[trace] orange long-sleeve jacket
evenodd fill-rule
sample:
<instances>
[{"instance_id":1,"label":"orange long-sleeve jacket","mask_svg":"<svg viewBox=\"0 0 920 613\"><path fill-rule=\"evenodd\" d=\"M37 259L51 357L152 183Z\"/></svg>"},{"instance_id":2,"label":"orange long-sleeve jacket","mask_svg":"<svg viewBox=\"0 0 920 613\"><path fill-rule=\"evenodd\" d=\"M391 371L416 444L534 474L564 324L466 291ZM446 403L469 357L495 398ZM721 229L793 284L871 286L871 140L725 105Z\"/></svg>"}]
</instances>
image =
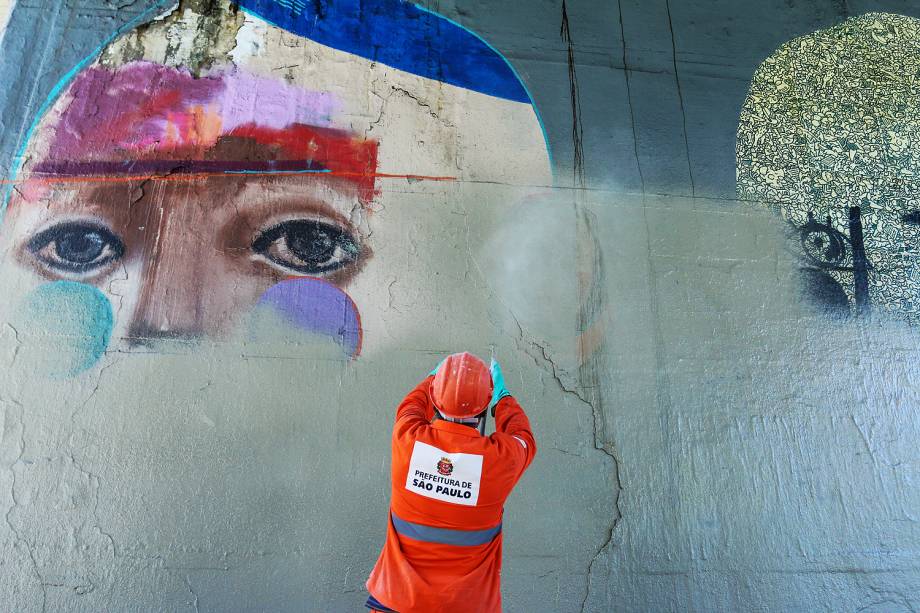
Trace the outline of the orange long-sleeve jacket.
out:
<instances>
[{"instance_id":1,"label":"orange long-sleeve jacket","mask_svg":"<svg viewBox=\"0 0 920 613\"><path fill-rule=\"evenodd\" d=\"M366 585L371 595L387 607L401 613L501 612L500 580L502 545L501 525L505 500L535 456L536 444L528 418L515 399L509 396L499 401L495 410L496 432L486 438L471 426L440 420L432 422L435 413L429 390L432 377L428 377L406 396L397 411L392 440L391 503L386 542Z\"/></svg>"}]
</instances>

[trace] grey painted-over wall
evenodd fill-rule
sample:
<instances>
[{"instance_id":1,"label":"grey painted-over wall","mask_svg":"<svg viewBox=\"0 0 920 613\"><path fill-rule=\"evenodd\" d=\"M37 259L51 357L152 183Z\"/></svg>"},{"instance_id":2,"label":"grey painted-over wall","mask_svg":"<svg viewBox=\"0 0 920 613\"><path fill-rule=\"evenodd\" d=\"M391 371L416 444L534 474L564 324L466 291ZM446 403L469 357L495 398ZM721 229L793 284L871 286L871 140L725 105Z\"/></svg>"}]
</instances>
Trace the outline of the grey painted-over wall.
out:
<instances>
[{"instance_id":1,"label":"grey painted-over wall","mask_svg":"<svg viewBox=\"0 0 920 613\"><path fill-rule=\"evenodd\" d=\"M402 198L386 208L388 246L374 249L388 264L379 286L379 314L366 318L381 346L352 360L320 358L296 344L225 339L167 339L126 349L111 346L93 368L75 378L41 376L55 343L25 338L12 314L0 326L0 611L354 611L364 602L364 582L383 542L387 518L389 430L395 405L445 354L464 349L501 358L511 391L532 417L539 455L506 507L503 595L507 611L913 611L920 608L920 549L918 332L914 321L894 309L826 309L808 294L797 233L774 207L736 199L736 133L755 70L786 42L875 11L920 18L920 5L909 1L766 1L566 0L571 49L560 33L564 9L558 0L447 0L424 3L482 35L517 67L543 117L556 167L554 186L469 181L467 200L408 181L393 188ZM18 0L0 49L0 161L8 169L41 105L59 80L119 28L152 6L152 2ZM22 301L19 283L0 278L0 301ZM0 258L19 258L12 246Z\"/></svg>"}]
</instances>

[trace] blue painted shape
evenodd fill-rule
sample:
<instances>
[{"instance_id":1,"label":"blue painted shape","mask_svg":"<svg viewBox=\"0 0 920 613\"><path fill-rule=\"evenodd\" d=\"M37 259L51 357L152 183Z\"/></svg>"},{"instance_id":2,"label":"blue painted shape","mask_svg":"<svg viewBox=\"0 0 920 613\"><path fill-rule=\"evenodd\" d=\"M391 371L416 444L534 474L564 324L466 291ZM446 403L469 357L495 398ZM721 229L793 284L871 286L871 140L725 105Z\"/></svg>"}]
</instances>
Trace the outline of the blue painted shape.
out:
<instances>
[{"instance_id":1,"label":"blue painted shape","mask_svg":"<svg viewBox=\"0 0 920 613\"><path fill-rule=\"evenodd\" d=\"M47 366L49 375L56 377L72 377L94 366L104 354L110 341L114 325L114 317L111 303L101 290L91 285L69 281L55 281L38 287L25 298L23 317L28 336L50 340L50 345L45 347L46 355L41 363Z\"/></svg>"},{"instance_id":2,"label":"blue painted shape","mask_svg":"<svg viewBox=\"0 0 920 613\"><path fill-rule=\"evenodd\" d=\"M479 39L482 43L488 47L505 62L507 66L524 89L527 97L526 102L530 103L535 114L541 130L552 170L554 178L556 173L553 159L553 155L546 126L541 113L534 101L534 97L520 75L507 58L494 47L478 35L456 22L444 16L438 14L424 7L418 6L419 10L428 12L458 28L466 30L472 35Z\"/></svg>"},{"instance_id":3,"label":"blue painted shape","mask_svg":"<svg viewBox=\"0 0 920 613\"><path fill-rule=\"evenodd\" d=\"M489 95L522 103L533 104L530 95L515 71L503 56L476 34L449 19L404 0L236 0L241 9L285 30L337 49L410 73Z\"/></svg>"},{"instance_id":4,"label":"blue painted shape","mask_svg":"<svg viewBox=\"0 0 920 613\"><path fill-rule=\"evenodd\" d=\"M356 357L360 351L362 339L361 320L356 306L348 295L336 286L320 278L302 277L282 281L268 289L259 300L257 308L270 308L288 323L301 330L334 340L343 350L348 357Z\"/></svg>"},{"instance_id":5,"label":"blue painted shape","mask_svg":"<svg viewBox=\"0 0 920 613\"><path fill-rule=\"evenodd\" d=\"M316 170L308 169L306 170L286 170L268 171L246 170L228 170L222 171L226 174L245 174L268 175L277 174L281 175L294 174L320 174L333 172L329 169L324 169Z\"/></svg>"}]
</instances>

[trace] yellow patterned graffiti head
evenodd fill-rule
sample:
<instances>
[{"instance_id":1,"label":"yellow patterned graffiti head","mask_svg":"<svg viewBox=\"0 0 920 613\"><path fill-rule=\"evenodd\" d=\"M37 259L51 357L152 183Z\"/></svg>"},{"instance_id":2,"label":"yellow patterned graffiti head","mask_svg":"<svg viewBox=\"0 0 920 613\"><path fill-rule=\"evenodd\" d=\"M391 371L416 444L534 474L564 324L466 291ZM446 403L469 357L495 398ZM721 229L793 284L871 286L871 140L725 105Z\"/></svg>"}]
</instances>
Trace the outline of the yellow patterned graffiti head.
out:
<instances>
[{"instance_id":1,"label":"yellow patterned graffiti head","mask_svg":"<svg viewBox=\"0 0 920 613\"><path fill-rule=\"evenodd\" d=\"M868 300L872 306L920 319L920 121L920 20L900 15L870 13L786 43L764 61L755 74L740 117L736 143L738 198L765 204L780 213L790 226L802 232L801 243L804 264L838 284L846 301L853 302L855 297L849 218L851 207L860 207L868 272ZM820 240L807 232L821 226L830 234Z\"/></svg>"}]
</instances>

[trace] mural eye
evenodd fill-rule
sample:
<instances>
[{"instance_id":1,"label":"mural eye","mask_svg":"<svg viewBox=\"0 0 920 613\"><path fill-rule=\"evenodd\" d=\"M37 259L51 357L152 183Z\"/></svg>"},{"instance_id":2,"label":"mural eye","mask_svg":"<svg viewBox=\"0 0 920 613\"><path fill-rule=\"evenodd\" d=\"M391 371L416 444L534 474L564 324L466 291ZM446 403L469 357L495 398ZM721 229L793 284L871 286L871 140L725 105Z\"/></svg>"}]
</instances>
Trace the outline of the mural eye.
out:
<instances>
[{"instance_id":1,"label":"mural eye","mask_svg":"<svg viewBox=\"0 0 920 613\"><path fill-rule=\"evenodd\" d=\"M809 212L809 221L799 229L801 245L805 256L812 265L827 269L837 268L845 266L847 259L849 242L846 236L832 227L829 218L826 223L818 223Z\"/></svg>"},{"instance_id":2,"label":"mural eye","mask_svg":"<svg viewBox=\"0 0 920 613\"><path fill-rule=\"evenodd\" d=\"M345 266L357 260L360 250L356 240L349 232L335 225L315 220L291 220L276 225L262 232L254 241L252 247L253 251L279 266L297 273L309 275L317 275L329 273Z\"/></svg>"},{"instance_id":3,"label":"mural eye","mask_svg":"<svg viewBox=\"0 0 920 613\"><path fill-rule=\"evenodd\" d=\"M102 225L89 222L66 222L48 228L30 239L26 246L30 253L46 268L59 273L68 274L79 274L96 273L122 257L124 253L124 245L118 237Z\"/></svg>"}]
</instances>

